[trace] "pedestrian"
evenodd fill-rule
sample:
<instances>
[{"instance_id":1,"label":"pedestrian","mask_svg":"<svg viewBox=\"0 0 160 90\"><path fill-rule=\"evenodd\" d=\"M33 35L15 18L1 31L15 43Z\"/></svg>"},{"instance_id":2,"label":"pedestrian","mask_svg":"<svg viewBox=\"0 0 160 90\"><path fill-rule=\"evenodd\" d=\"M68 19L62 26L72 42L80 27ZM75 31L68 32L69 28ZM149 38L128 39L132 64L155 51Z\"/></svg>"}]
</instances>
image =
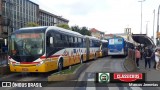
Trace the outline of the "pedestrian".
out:
<instances>
[{"instance_id":1,"label":"pedestrian","mask_svg":"<svg viewBox=\"0 0 160 90\"><path fill-rule=\"evenodd\" d=\"M156 70L160 70L158 68L159 64L160 54L160 49L156 49L155 54L155 58L156 66Z\"/></svg>"},{"instance_id":2,"label":"pedestrian","mask_svg":"<svg viewBox=\"0 0 160 90\"><path fill-rule=\"evenodd\" d=\"M138 69L139 67L139 61L141 57L141 56L138 46L135 51L136 59L136 63Z\"/></svg>"},{"instance_id":3,"label":"pedestrian","mask_svg":"<svg viewBox=\"0 0 160 90\"><path fill-rule=\"evenodd\" d=\"M150 48L149 50L147 46L145 49L144 55L145 59L145 70L147 67L147 63L149 66L149 71L151 67L151 58L152 54Z\"/></svg>"}]
</instances>

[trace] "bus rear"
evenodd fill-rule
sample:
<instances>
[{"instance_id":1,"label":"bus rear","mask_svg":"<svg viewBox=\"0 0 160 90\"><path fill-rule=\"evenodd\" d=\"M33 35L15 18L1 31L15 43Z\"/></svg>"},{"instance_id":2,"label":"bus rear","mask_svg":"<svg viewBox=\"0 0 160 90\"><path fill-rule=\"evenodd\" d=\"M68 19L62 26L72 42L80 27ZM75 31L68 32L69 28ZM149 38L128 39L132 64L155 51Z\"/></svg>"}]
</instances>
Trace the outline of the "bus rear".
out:
<instances>
[{"instance_id":1,"label":"bus rear","mask_svg":"<svg viewBox=\"0 0 160 90\"><path fill-rule=\"evenodd\" d=\"M109 41L108 46L108 55L124 55L125 54L124 49L125 43L123 38L112 38L107 41Z\"/></svg>"}]
</instances>

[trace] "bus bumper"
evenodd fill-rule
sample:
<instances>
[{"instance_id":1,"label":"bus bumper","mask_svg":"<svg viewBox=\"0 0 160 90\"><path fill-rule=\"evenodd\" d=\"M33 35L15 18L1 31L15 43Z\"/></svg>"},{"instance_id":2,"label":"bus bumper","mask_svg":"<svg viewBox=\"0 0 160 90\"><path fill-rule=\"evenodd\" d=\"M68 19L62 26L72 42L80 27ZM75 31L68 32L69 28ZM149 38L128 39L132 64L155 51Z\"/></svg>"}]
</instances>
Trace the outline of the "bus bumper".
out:
<instances>
[{"instance_id":1,"label":"bus bumper","mask_svg":"<svg viewBox=\"0 0 160 90\"><path fill-rule=\"evenodd\" d=\"M52 66L50 63L44 63L38 66L39 65L27 65L29 64L23 65L14 65L10 64L10 71L13 72L48 72L54 70L58 69L57 68L57 64L55 63L53 64L52 62Z\"/></svg>"}]
</instances>

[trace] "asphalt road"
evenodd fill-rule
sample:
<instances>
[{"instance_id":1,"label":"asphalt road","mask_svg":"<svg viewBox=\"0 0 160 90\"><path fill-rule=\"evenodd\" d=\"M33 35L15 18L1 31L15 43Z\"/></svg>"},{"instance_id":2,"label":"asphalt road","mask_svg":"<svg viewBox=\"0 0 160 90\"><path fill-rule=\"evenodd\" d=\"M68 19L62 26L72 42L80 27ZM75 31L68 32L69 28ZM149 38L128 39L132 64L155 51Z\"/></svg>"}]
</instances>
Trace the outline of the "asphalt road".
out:
<instances>
[{"instance_id":1,"label":"asphalt road","mask_svg":"<svg viewBox=\"0 0 160 90\"><path fill-rule=\"evenodd\" d=\"M115 83L115 87L96 87L95 83L93 82L95 77L95 73L98 72L126 72L126 71L123 65L123 62L125 58L120 58L104 57L106 58L101 58L97 60L86 63L91 65L83 71L77 81L81 82L82 81L87 81L89 82L82 83L78 83L76 87L51 87L35 88L0 88L2 90L2 89L7 90L25 90L29 89L40 90L159 90L158 88L152 87L125 87L122 85L116 85ZM42 79L44 79L45 81L46 78L40 76L39 80ZM32 76L32 80L34 77L36 81L38 80L35 75L33 78ZM92 83L89 83L90 82Z\"/></svg>"}]
</instances>

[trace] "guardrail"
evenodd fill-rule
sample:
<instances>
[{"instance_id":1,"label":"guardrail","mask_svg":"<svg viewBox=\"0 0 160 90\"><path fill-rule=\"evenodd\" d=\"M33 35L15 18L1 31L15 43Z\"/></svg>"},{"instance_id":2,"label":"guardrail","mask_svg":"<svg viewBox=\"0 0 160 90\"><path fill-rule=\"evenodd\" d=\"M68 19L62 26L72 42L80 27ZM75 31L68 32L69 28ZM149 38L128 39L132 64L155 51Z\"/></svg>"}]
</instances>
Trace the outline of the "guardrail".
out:
<instances>
[{"instance_id":1,"label":"guardrail","mask_svg":"<svg viewBox=\"0 0 160 90\"><path fill-rule=\"evenodd\" d=\"M5 65L7 66L8 64L8 54L6 53L0 53L0 66Z\"/></svg>"}]
</instances>

